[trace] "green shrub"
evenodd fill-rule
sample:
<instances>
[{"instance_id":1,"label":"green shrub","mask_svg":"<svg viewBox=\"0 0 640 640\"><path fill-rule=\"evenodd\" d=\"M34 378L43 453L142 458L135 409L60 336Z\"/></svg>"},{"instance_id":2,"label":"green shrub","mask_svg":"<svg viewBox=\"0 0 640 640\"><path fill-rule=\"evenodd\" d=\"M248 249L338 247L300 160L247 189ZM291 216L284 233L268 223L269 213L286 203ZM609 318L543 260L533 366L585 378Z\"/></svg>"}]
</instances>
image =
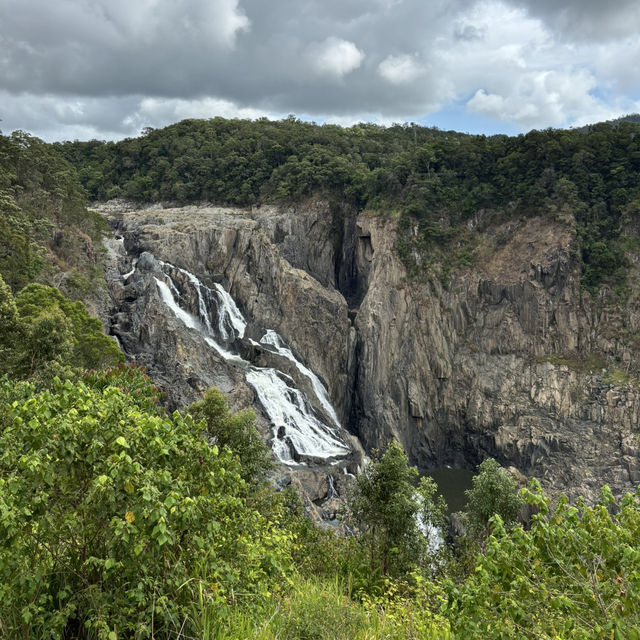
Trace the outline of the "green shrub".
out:
<instances>
[{"instance_id":1,"label":"green shrub","mask_svg":"<svg viewBox=\"0 0 640 640\"><path fill-rule=\"evenodd\" d=\"M237 456L241 466L241 475L247 482L260 484L264 481L266 474L273 466L268 449L262 440L254 424L256 414L249 410L231 414L226 397L216 387L207 391L202 400L192 404L187 411L197 420L203 420L208 434L215 439L216 444L221 448L226 446Z\"/></svg>"},{"instance_id":2,"label":"green shrub","mask_svg":"<svg viewBox=\"0 0 640 640\"><path fill-rule=\"evenodd\" d=\"M607 638L638 640L640 616L640 506L640 491L627 495L617 504L607 486L603 487L599 504L590 507L580 500L576 506L569 506L562 497L553 512L537 481L533 481L530 490L525 492L526 501L537 509L529 531L519 526L508 532L499 516L493 519L493 529L485 554L479 555L473 573L460 588L452 590L449 615L454 631L462 638L502 639L507 638L574 638L578 639Z\"/></svg>"},{"instance_id":3,"label":"green shrub","mask_svg":"<svg viewBox=\"0 0 640 640\"><path fill-rule=\"evenodd\" d=\"M7 347L13 351L13 357L2 365L12 364L11 372L18 376L30 376L45 370L47 363L55 362L81 368L96 368L116 364L125 360L123 355L115 342L103 334L99 320L90 316L81 302L72 302L53 287L33 283L26 286L15 298L15 305L19 318L19 325L13 340Z\"/></svg>"},{"instance_id":4,"label":"green shrub","mask_svg":"<svg viewBox=\"0 0 640 640\"><path fill-rule=\"evenodd\" d=\"M186 633L193 628L194 601L210 609L226 601L264 593L269 580L280 578L289 567L289 536L245 504L239 465L230 453L211 446L202 435L204 426L175 412L172 419L142 411L134 396L110 385L101 389L55 380L52 389L36 394L32 385L3 383L0 387L5 408L0 444L0 637L51 638L74 637L84 638L165 637L181 628Z\"/></svg>"}]
</instances>

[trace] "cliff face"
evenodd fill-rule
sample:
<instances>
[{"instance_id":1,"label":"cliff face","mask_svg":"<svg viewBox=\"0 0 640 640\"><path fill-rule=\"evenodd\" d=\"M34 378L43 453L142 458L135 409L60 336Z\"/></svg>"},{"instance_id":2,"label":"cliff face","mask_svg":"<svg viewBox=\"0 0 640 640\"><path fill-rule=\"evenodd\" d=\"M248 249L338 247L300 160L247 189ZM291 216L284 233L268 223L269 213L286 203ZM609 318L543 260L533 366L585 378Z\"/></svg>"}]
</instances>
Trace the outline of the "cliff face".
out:
<instances>
[{"instance_id":1,"label":"cliff face","mask_svg":"<svg viewBox=\"0 0 640 640\"><path fill-rule=\"evenodd\" d=\"M640 395L626 373L634 364L633 338L640 324L634 296L618 308L582 294L572 253L572 227L534 218L483 231L474 267L456 271L446 289L436 277L421 283L409 280L395 251L395 222L365 214L343 217L320 202L289 210L265 207L251 211L215 208L150 209L143 211L113 211L106 213L123 242L112 241L108 274L113 302L112 329L130 358L146 365L168 393L173 406L186 405L212 384L229 393L234 407L253 406L260 413L262 431L274 443L273 417L244 369L212 349L203 348L202 337L188 328L163 300L156 278L168 280L195 318L198 302L187 290L188 272L212 292L217 282L229 293L247 322L246 336L225 341L224 346L255 367L273 367L295 382L327 425L332 419L306 375L278 349L263 341L267 330L275 331L297 359L323 382L340 423L370 449L397 437L414 463L426 468L445 464L472 467L488 455L542 480L548 490L594 498L603 482L620 492L640 482L638 422ZM354 471L359 456L351 453L339 464ZM340 437L351 449L359 447L344 433ZM333 494L325 479L321 499Z\"/></svg>"},{"instance_id":2,"label":"cliff face","mask_svg":"<svg viewBox=\"0 0 640 640\"><path fill-rule=\"evenodd\" d=\"M622 366L633 359L633 351L620 340L622 324L635 331L639 318L633 304L617 313L582 295L570 254L572 233L567 227L535 219L500 227L476 266L455 276L446 291L436 280L424 285L409 284L391 247L392 235L384 220L373 218L360 220L361 229L370 234L373 256L369 288L356 319L358 356L353 421L366 448L378 445L392 434L402 443L415 462L427 466L476 464L489 455L529 476L537 476L550 491L594 498L605 481L620 492L640 482L638 427L640 396L633 385L618 387L607 383L603 370L588 371L589 355L597 351L618 358Z\"/></svg>"}]
</instances>

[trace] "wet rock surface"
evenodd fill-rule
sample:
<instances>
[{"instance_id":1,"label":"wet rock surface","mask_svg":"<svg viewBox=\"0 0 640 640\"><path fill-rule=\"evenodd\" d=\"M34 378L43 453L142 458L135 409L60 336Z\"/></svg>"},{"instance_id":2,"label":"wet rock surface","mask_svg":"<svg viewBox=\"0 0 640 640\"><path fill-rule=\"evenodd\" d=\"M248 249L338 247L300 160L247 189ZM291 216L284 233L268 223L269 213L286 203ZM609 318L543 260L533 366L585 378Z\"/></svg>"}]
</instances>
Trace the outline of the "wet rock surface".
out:
<instances>
[{"instance_id":1,"label":"wet rock surface","mask_svg":"<svg viewBox=\"0 0 640 640\"><path fill-rule=\"evenodd\" d=\"M617 308L582 292L572 254L572 227L534 218L496 228L494 237L472 268L458 271L445 289L437 278L421 283L410 281L394 249L394 221L364 214L345 216L338 234L335 215L324 202L313 202L295 209L267 207L245 210L214 207L154 208L141 211L114 207L104 213L121 240L110 240L106 269L112 302L111 327L129 358L145 366L168 394L172 408L186 406L213 384L229 395L233 408L255 407L259 427L268 440L278 436L243 370L204 345L200 336L187 328L163 302L156 281L159 260L183 268L211 289L217 283L230 293L247 322L246 339L223 345L257 367L276 367L313 400L314 409L327 424L332 421L314 397L311 383L294 364L259 342L268 328L277 332L299 361L315 373L325 386L340 423L369 450L398 438L414 464L424 468L448 465L471 468L490 455L524 476L538 476L549 491L595 499L603 482L622 493L640 482L639 414L640 395L634 384L613 385L603 371L571 366L594 353L629 370L637 358L630 336L640 329L640 318L634 296ZM330 518L332 496L318 497L328 481L357 470L356 452L336 470L325 460L302 459L312 477L294 474L317 511L325 501ZM183 294L185 304L196 314L197 301ZM176 287L185 290L175 272Z\"/></svg>"}]
</instances>

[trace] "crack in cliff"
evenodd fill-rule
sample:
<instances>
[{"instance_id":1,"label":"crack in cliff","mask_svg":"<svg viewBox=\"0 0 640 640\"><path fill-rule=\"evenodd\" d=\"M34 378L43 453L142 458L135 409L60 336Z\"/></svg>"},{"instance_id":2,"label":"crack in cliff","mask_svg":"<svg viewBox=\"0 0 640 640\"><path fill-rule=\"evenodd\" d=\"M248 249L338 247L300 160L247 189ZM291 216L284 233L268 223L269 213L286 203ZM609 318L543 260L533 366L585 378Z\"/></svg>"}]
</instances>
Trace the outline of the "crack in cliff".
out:
<instances>
[{"instance_id":1,"label":"crack in cliff","mask_svg":"<svg viewBox=\"0 0 640 640\"><path fill-rule=\"evenodd\" d=\"M352 213L345 217L340 242L335 254L335 277L336 287L346 300L350 310L358 310L367 292L369 276L373 254L373 249L370 236L363 234L357 223L357 213Z\"/></svg>"}]
</instances>

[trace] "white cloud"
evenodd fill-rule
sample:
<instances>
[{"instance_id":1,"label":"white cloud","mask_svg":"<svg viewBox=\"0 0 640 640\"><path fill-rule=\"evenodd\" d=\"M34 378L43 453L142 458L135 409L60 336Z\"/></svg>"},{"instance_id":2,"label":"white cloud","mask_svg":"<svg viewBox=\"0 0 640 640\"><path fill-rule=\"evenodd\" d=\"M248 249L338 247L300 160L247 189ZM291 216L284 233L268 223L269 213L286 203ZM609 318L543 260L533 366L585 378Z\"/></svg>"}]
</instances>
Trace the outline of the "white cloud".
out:
<instances>
[{"instance_id":1,"label":"white cloud","mask_svg":"<svg viewBox=\"0 0 640 640\"><path fill-rule=\"evenodd\" d=\"M640 5L637 0L620 0L608 6L601 0L473 0L297 0L135 0L0 0L0 115L2 128L49 132L47 136L60 139L92 128L106 137L136 134L136 126L159 126L179 118L222 115L248 117L297 113L314 120L350 123L360 118L388 122L422 119L433 111L468 104L468 109L524 129L560 126L635 110L640 92L640 52Z\"/></svg>"},{"instance_id":2,"label":"white cloud","mask_svg":"<svg viewBox=\"0 0 640 640\"><path fill-rule=\"evenodd\" d=\"M119 98L85 98L78 96L63 97L30 95L14 96L0 89L0 103L3 107L1 125L21 119L23 129L46 140L65 140L98 138L119 139L138 135L143 128L148 126L159 128L186 118L210 118L218 116L229 118L256 119L262 117L278 120L287 114L262 109L242 107L231 101L213 97L192 100L178 99L151 98L139 96ZM2 125L2 130L6 133L15 127L7 129Z\"/></svg>"},{"instance_id":3,"label":"white cloud","mask_svg":"<svg viewBox=\"0 0 640 640\"><path fill-rule=\"evenodd\" d=\"M278 118L283 115L259 109L240 107L232 102L227 100L211 97L191 100L179 99L145 98L140 102L139 107L135 113L126 120L132 124L141 127L146 126L150 123L157 127L184 119L191 118L210 118L218 116L228 118L256 119L262 117Z\"/></svg>"},{"instance_id":4,"label":"white cloud","mask_svg":"<svg viewBox=\"0 0 640 640\"><path fill-rule=\"evenodd\" d=\"M523 127L560 126L575 119L581 112L596 110L598 100L589 93L596 85L595 78L588 72L583 70L574 72L534 71L521 74L509 88L499 93L490 93L480 88L466 105L469 110L497 119L514 122Z\"/></svg>"},{"instance_id":5,"label":"white cloud","mask_svg":"<svg viewBox=\"0 0 640 640\"><path fill-rule=\"evenodd\" d=\"M313 59L313 63L317 71L338 77L342 77L350 73L359 68L365 58L365 54L357 48L353 42L334 37L329 37L323 43L311 45L309 51Z\"/></svg>"},{"instance_id":6,"label":"white cloud","mask_svg":"<svg viewBox=\"0 0 640 640\"><path fill-rule=\"evenodd\" d=\"M558 40L541 19L532 16L522 8L508 6L496 0L488 0L476 4L458 17L452 34L445 34L438 39L433 68L448 79L449 100L466 100L467 111L484 115L497 121L509 122L521 129L569 126L585 120L592 122L629 112L633 107L632 101L604 97L606 85L615 81L613 75L600 73L598 69L606 64L600 59L606 51L610 57L614 49L621 54L623 46L630 47L632 43L618 43L609 47L588 46ZM627 77L640 72L631 70L622 72ZM621 70L620 60L629 56L616 57ZM609 70L614 66L609 56Z\"/></svg>"},{"instance_id":7,"label":"white cloud","mask_svg":"<svg viewBox=\"0 0 640 640\"><path fill-rule=\"evenodd\" d=\"M238 0L215 0L183 2L167 2L163 0L93 0L78 7L89 13L84 19L101 28L104 23L109 24L123 38L135 38L146 44L161 44L163 40L174 41L178 38L190 37L200 41L207 39L209 44L230 47L234 45L237 34L250 29L250 21L240 8ZM77 0L60 0L57 4L61 4L77 8Z\"/></svg>"},{"instance_id":8,"label":"white cloud","mask_svg":"<svg viewBox=\"0 0 640 640\"><path fill-rule=\"evenodd\" d=\"M425 73L426 69L417 62L415 56L405 54L396 56L391 55L385 58L378 66L378 71L379 75L392 84L403 84L413 82Z\"/></svg>"}]
</instances>

